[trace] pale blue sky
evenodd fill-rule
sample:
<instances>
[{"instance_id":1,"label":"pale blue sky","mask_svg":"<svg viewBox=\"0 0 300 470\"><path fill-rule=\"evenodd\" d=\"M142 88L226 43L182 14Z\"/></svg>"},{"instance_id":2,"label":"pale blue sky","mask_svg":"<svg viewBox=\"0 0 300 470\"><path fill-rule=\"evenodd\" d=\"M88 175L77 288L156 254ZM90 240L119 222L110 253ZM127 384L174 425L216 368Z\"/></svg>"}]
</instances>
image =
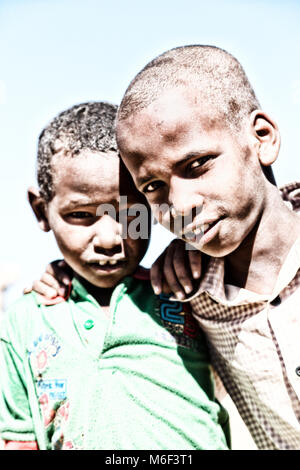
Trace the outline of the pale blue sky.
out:
<instances>
[{"instance_id":1,"label":"pale blue sky","mask_svg":"<svg viewBox=\"0 0 300 470\"><path fill-rule=\"evenodd\" d=\"M262 106L279 123L282 139L280 158L274 168L279 185L300 178L300 159L298 145L300 126L300 62L299 57L300 35L300 0L294 0L227 0L150 0L0 0L0 147L1 169L1 241L0 266L7 263L19 266L19 281L8 291L7 302L20 295L22 287L41 274L47 262L60 256L51 235L39 231L26 200L26 188L35 182L35 160L37 137L42 128L54 115L73 104L89 100L107 100L118 104L130 80L148 61L169 48L186 44L199 43L219 46L234 54L242 63L256 91ZM156 228L146 264L156 257L169 239L168 234Z\"/></svg>"}]
</instances>

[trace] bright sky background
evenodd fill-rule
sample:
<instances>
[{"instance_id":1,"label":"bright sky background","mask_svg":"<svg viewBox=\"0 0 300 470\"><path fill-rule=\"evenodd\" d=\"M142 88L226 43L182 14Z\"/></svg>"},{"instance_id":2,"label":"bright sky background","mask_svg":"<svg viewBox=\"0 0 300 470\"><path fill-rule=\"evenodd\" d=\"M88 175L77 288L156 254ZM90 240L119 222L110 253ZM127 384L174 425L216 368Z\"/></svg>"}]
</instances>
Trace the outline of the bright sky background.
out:
<instances>
[{"instance_id":1,"label":"bright sky background","mask_svg":"<svg viewBox=\"0 0 300 470\"><path fill-rule=\"evenodd\" d=\"M274 168L278 184L300 179L299 137L300 133L300 0L292 0L83 0L0 0L0 130L1 186L1 239L0 266L8 265L17 267L19 274L17 282L7 291L6 304L22 293L22 288L40 276L48 262L60 256L51 234L45 234L39 230L26 199L26 188L35 182L35 163L37 138L43 126L59 112L77 103L90 100L104 100L119 103L130 80L148 61L169 48L186 44L211 44L227 49L241 61L263 107L279 124L282 137L280 157ZM168 233L156 227L145 265L149 266L170 239Z\"/></svg>"}]
</instances>

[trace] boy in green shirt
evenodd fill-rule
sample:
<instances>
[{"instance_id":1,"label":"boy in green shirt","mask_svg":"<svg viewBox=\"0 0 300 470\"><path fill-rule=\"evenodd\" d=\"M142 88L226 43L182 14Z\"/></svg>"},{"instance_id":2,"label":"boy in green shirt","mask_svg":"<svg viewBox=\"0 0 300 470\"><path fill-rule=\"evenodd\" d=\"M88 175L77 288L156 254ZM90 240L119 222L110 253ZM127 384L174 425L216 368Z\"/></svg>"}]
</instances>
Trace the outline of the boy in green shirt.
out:
<instances>
[{"instance_id":1,"label":"boy in green shirt","mask_svg":"<svg viewBox=\"0 0 300 470\"><path fill-rule=\"evenodd\" d=\"M113 130L117 107L107 103L86 103L75 106L56 117L40 134L38 152L38 174L39 190L29 188L29 200L42 231L52 230L65 261L73 269L74 277L67 298L58 297L43 303L35 293L26 294L6 313L1 330L1 365L0 424L1 437L6 443L6 448L61 449L227 449L228 445L223 428L227 428L227 413L216 403L204 339L187 308L179 302L171 302L167 296L154 296L147 274L138 266L147 249L149 236L136 236L138 224L135 209L148 208L144 197L137 192L129 175L120 163Z\"/></svg>"}]
</instances>

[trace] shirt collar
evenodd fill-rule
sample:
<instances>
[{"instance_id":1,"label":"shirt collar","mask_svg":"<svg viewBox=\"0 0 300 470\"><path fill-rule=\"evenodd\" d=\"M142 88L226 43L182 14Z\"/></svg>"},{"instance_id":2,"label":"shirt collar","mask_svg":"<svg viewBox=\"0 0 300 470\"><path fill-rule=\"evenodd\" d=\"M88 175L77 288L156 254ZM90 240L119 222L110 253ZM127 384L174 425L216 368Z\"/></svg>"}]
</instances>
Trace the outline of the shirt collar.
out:
<instances>
[{"instance_id":1,"label":"shirt collar","mask_svg":"<svg viewBox=\"0 0 300 470\"><path fill-rule=\"evenodd\" d=\"M72 281L70 282L68 287L68 291L65 297L59 295L54 298L46 298L45 296L41 296L34 291L32 291L33 296L34 295L37 305L51 306L62 303L66 301L70 298L74 300L89 301L93 303L98 305L94 298L86 289L78 279L74 277ZM136 280L149 281L150 277L150 270L145 268L139 265L133 275L122 279L119 284L115 287L115 291L120 285L122 285L127 288L133 282L133 278Z\"/></svg>"},{"instance_id":2,"label":"shirt collar","mask_svg":"<svg viewBox=\"0 0 300 470\"><path fill-rule=\"evenodd\" d=\"M121 290L125 288L126 290L139 283L136 280L147 281L150 279L149 270L140 266L139 265L135 272L131 276L127 276L120 281L115 287L112 295L115 295L116 290ZM79 299L91 301L95 303L96 301L93 296L92 296L78 279L74 277L71 284L70 297Z\"/></svg>"}]
</instances>

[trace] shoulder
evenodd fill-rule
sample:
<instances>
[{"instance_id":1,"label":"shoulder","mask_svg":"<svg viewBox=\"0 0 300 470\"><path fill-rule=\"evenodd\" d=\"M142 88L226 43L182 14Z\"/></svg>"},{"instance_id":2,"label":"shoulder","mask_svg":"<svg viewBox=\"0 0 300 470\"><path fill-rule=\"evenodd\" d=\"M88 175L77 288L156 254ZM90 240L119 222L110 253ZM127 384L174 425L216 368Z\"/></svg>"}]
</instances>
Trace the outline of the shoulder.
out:
<instances>
[{"instance_id":1,"label":"shoulder","mask_svg":"<svg viewBox=\"0 0 300 470\"><path fill-rule=\"evenodd\" d=\"M37 318L39 307L36 297L35 293L28 293L30 294L25 294L14 302L9 307L3 314L3 318L1 324L1 339L8 342L20 339L20 338L24 333L27 329L27 327L32 321L32 319Z\"/></svg>"},{"instance_id":2,"label":"shoulder","mask_svg":"<svg viewBox=\"0 0 300 470\"><path fill-rule=\"evenodd\" d=\"M203 333L192 314L191 305L187 302L183 303L177 300L170 300L171 294L164 294L156 295L153 290L150 280L149 271L145 269L144 272L140 270L138 276L134 275L129 278L129 283L128 295L139 309L160 318L163 327L173 335L177 344L193 350L201 351L206 353L206 345L204 339Z\"/></svg>"},{"instance_id":3,"label":"shoulder","mask_svg":"<svg viewBox=\"0 0 300 470\"><path fill-rule=\"evenodd\" d=\"M38 309L39 307L37 299L35 294L33 293L28 293L30 294L25 294L23 295L11 304L5 312L4 314L4 318L6 319L10 319L15 320L18 316L27 312L32 311L32 309Z\"/></svg>"}]
</instances>

